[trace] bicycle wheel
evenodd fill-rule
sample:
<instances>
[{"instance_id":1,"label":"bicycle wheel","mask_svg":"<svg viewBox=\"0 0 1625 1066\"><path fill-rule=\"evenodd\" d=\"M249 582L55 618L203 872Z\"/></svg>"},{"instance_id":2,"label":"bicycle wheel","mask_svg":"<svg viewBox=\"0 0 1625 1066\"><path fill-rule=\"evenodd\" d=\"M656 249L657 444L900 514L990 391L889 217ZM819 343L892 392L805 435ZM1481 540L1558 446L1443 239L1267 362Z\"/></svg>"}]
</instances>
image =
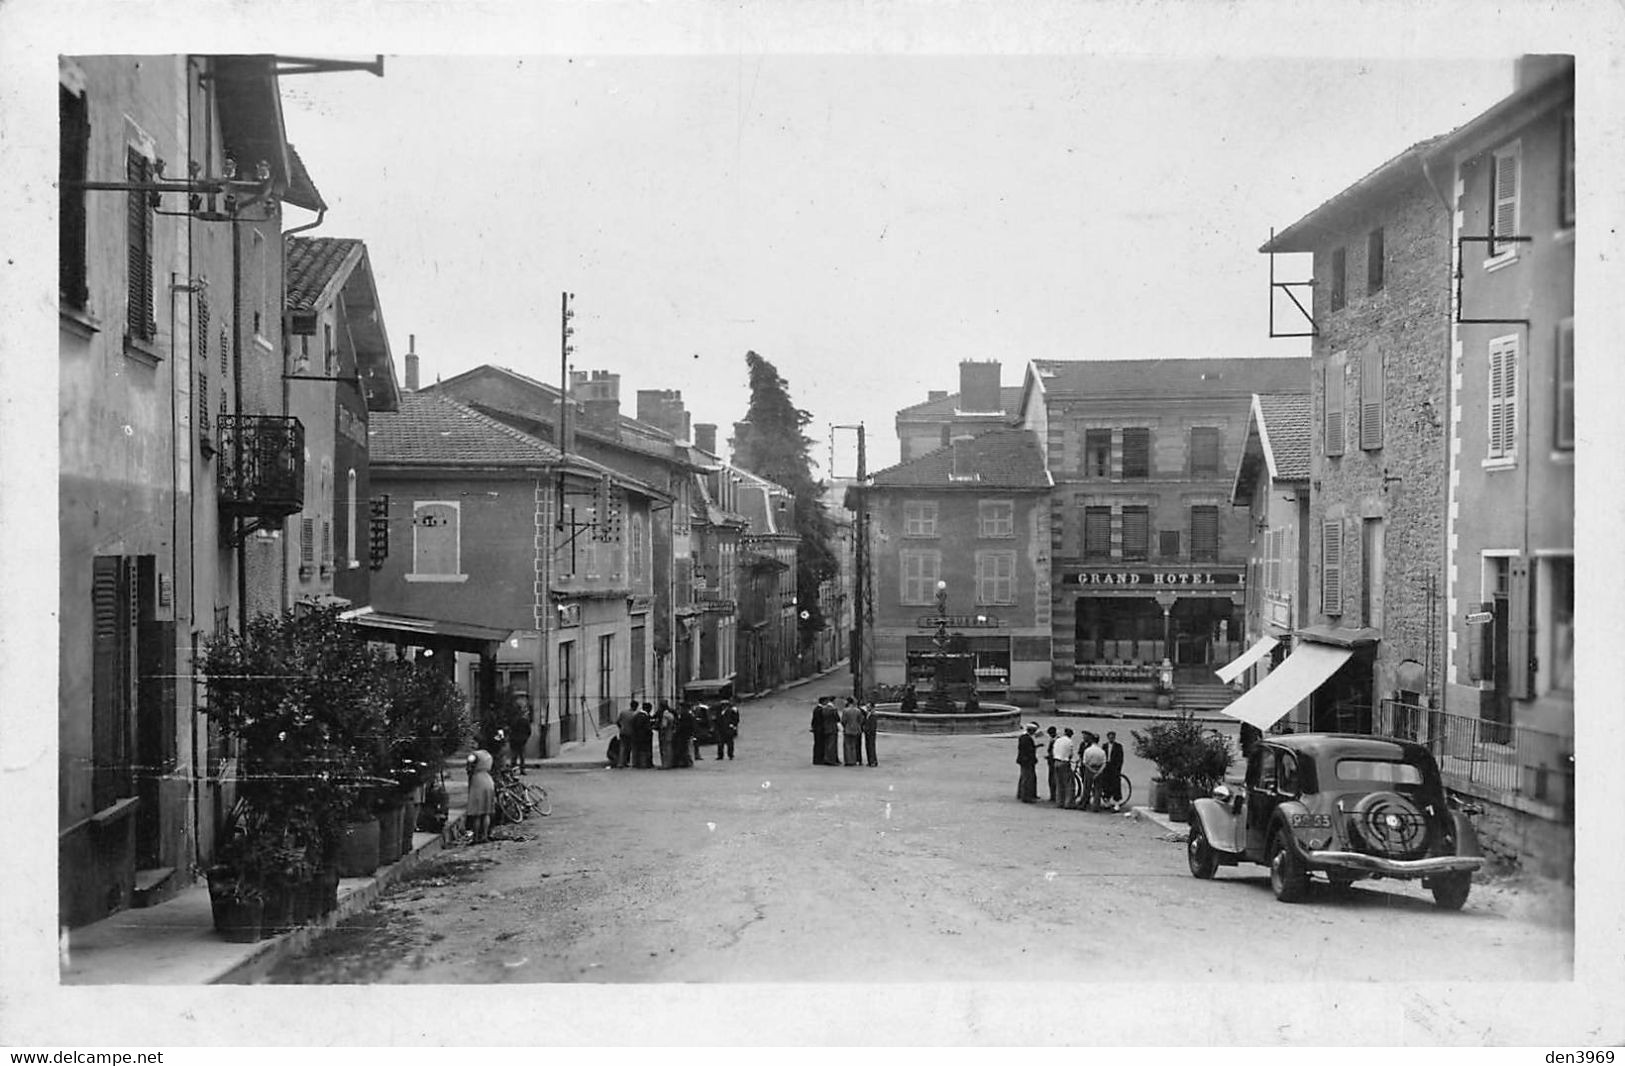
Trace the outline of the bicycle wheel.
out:
<instances>
[{"instance_id":1,"label":"bicycle wheel","mask_svg":"<svg viewBox=\"0 0 1625 1066\"><path fill-rule=\"evenodd\" d=\"M516 824L523 821L525 813L524 803L516 791L505 789L497 794L496 803L506 821Z\"/></svg>"},{"instance_id":2,"label":"bicycle wheel","mask_svg":"<svg viewBox=\"0 0 1625 1066\"><path fill-rule=\"evenodd\" d=\"M1119 794L1119 802L1122 807L1128 807L1132 798L1133 792L1133 788L1131 780L1125 775L1120 774L1118 778Z\"/></svg>"},{"instance_id":3,"label":"bicycle wheel","mask_svg":"<svg viewBox=\"0 0 1625 1066\"><path fill-rule=\"evenodd\" d=\"M527 784L524 789L526 805L529 810L534 810L544 816L551 815L551 802L547 790L538 784Z\"/></svg>"}]
</instances>

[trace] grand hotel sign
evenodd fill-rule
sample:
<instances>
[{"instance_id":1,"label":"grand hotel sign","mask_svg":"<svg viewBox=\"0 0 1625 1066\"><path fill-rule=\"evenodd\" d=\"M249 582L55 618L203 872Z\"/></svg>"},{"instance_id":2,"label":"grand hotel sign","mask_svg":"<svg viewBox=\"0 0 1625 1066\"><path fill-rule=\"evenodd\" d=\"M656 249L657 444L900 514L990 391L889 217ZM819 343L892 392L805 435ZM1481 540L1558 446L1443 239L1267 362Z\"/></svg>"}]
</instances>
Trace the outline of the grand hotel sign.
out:
<instances>
[{"instance_id":1,"label":"grand hotel sign","mask_svg":"<svg viewBox=\"0 0 1625 1066\"><path fill-rule=\"evenodd\" d=\"M1226 591L1238 590L1242 584L1243 577L1241 568L1204 570L1180 568L1176 569L1141 571L1111 570L1090 570L1070 571L1063 574L1061 583L1065 586L1078 586L1088 590L1093 588L1153 591L1176 590L1203 588Z\"/></svg>"}]
</instances>

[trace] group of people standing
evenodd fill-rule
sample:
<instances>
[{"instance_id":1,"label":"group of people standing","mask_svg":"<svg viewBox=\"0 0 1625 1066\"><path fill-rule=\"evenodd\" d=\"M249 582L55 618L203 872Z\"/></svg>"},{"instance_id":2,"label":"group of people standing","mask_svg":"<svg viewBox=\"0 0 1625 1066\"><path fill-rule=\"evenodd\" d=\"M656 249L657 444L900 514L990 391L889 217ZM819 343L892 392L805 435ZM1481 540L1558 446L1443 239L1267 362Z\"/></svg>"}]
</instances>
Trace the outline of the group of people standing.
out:
<instances>
[{"instance_id":1,"label":"group of people standing","mask_svg":"<svg viewBox=\"0 0 1625 1066\"><path fill-rule=\"evenodd\" d=\"M1047 729L1048 741L1045 753L1048 775L1049 803L1064 809L1118 811L1121 806L1121 776L1124 752L1113 731L1108 731L1104 741L1096 734L1086 731L1077 737L1071 727ZM1040 740L1038 723L1030 721L1019 739L1017 761L1020 768L1017 798L1023 802L1038 802L1036 773L1037 747Z\"/></svg>"},{"instance_id":2,"label":"group of people standing","mask_svg":"<svg viewBox=\"0 0 1625 1066\"><path fill-rule=\"evenodd\" d=\"M878 718L873 703L859 704L852 697L846 697L844 707L836 708L833 697L821 696L812 711L811 730L813 737L813 765L850 766L864 765L878 767L876 744Z\"/></svg>"},{"instance_id":3,"label":"group of people standing","mask_svg":"<svg viewBox=\"0 0 1625 1066\"><path fill-rule=\"evenodd\" d=\"M703 759L699 737L700 715L706 715L715 738L717 759L733 759L740 718L737 706L730 700L714 710L701 704L698 709L684 701L675 710L663 699L657 709L650 703L634 701L617 716L618 735L611 741L610 763L614 768L659 768L664 769L692 767L696 759Z\"/></svg>"}]
</instances>

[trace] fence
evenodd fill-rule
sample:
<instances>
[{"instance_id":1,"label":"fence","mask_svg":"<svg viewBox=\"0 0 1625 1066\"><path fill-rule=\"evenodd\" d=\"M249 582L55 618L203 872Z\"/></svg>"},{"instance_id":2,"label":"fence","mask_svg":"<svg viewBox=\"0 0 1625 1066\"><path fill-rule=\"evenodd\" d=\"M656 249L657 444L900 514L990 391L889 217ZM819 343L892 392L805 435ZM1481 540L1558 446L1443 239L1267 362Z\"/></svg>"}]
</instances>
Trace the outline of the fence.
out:
<instances>
[{"instance_id":1,"label":"fence","mask_svg":"<svg viewBox=\"0 0 1625 1066\"><path fill-rule=\"evenodd\" d=\"M1376 709L1372 733L1423 743L1432 751L1447 785L1468 784L1560 807L1566 820L1573 821L1573 776L1572 737L1450 713L1384 699Z\"/></svg>"}]
</instances>

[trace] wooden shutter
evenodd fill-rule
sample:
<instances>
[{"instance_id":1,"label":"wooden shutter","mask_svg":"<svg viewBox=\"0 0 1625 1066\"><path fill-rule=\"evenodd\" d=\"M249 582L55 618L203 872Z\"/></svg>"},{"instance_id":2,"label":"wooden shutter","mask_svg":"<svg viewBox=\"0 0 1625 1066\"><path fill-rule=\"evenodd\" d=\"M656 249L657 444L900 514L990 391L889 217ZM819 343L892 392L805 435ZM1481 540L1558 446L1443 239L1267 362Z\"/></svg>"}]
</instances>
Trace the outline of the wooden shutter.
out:
<instances>
[{"instance_id":1,"label":"wooden shutter","mask_svg":"<svg viewBox=\"0 0 1625 1066\"><path fill-rule=\"evenodd\" d=\"M1343 531L1341 520L1327 520L1322 523L1322 613L1331 616L1341 615L1343 594L1342 583Z\"/></svg>"},{"instance_id":2,"label":"wooden shutter","mask_svg":"<svg viewBox=\"0 0 1625 1066\"><path fill-rule=\"evenodd\" d=\"M1517 401L1518 397L1517 336L1510 336L1491 341L1489 349L1488 457L1515 457L1518 419Z\"/></svg>"},{"instance_id":3,"label":"wooden shutter","mask_svg":"<svg viewBox=\"0 0 1625 1066\"><path fill-rule=\"evenodd\" d=\"M1109 557L1111 553L1111 507L1086 507L1084 514L1084 556L1089 557Z\"/></svg>"},{"instance_id":4,"label":"wooden shutter","mask_svg":"<svg viewBox=\"0 0 1625 1066\"><path fill-rule=\"evenodd\" d=\"M59 148L59 296L71 307L84 308L88 300L86 261L86 223L85 190L72 184L86 179L87 171L89 130L88 105L84 95L74 93L64 86L59 86L60 143Z\"/></svg>"},{"instance_id":5,"label":"wooden shutter","mask_svg":"<svg viewBox=\"0 0 1625 1066\"><path fill-rule=\"evenodd\" d=\"M1495 609L1494 601L1476 604L1474 611L1480 620L1466 622L1469 680L1480 681L1492 678L1494 669L1494 628L1493 620Z\"/></svg>"},{"instance_id":6,"label":"wooden shutter","mask_svg":"<svg viewBox=\"0 0 1625 1066\"><path fill-rule=\"evenodd\" d=\"M104 555L94 559L92 581L93 616L92 711L92 803L95 810L102 810L127 793L130 762L129 722L132 703L131 678L133 612L131 602L133 587L126 558Z\"/></svg>"},{"instance_id":7,"label":"wooden shutter","mask_svg":"<svg viewBox=\"0 0 1625 1066\"><path fill-rule=\"evenodd\" d=\"M1324 418L1324 454L1328 456L1340 456L1344 454L1344 398L1343 361L1341 356L1331 356L1323 366Z\"/></svg>"},{"instance_id":8,"label":"wooden shutter","mask_svg":"<svg viewBox=\"0 0 1625 1066\"><path fill-rule=\"evenodd\" d=\"M146 192L132 191L127 194L127 236L128 286L127 329L132 338L150 340L157 330L153 312L152 241L152 216ZM150 180L149 162L132 148L127 155L127 179L133 183L144 183Z\"/></svg>"},{"instance_id":9,"label":"wooden shutter","mask_svg":"<svg viewBox=\"0 0 1625 1066\"><path fill-rule=\"evenodd\" d=\"M1557 361L1555 391L1555 425L1554 444L1561 449L1572 449L1574 445L1574 343L1573 322L1570 318L1559 325L1557 341Z\"/></svg>"},{"instance_id":10,"label":"wooden shutter","mask_svg":"<svg viewBox=\"0 0 1625 1066\"><path fill-rule=\"evenodd\" d=\"M1191 555L1193 561L1216 561L1218 553L1218 508L1213 506L1193 506L1190 511L1191 527Z\"/></svg>"},{"instance_id":11,"label":"wooden shutter","mask_svg":"<svg viewBox=\"0 0 1625 1066\"><path fill-rule=\"evenodd\" d=\"M1529 559L1520 557L1508 560L1509 609L1508 628L1508 653L1507 674L1511 698L1528 699L1533 697L1532 640L1534 633L1532 610L1534 595L1533 581Z\"/></svg>"},{"instance_id":12,"label":"wooden shutter","mask_svg":"<svg viewBox=\"0 0 1625 1066\"><path fill-rule=\"evenodd\" d=\"M1517 145L1503 151L1495 153L1492 177L1493 191L1492 237L1505 237L1517 235L1519 219L1518 204L1518 194L1520 181L1520 153ZM1498 243L1492 241L1490 251L1492 256L1514 249L1516 244Z\"/></svg>"},{"instance_id":13,"label":"wooden shutter","mask_svg":"<svg viewBox=\"0 0 1625 1066\"><path fill-rule=\"evenodd\" d=\"M1150 432L1149 428L1131 428L1123 430L1123 478L1144 478L1149 476L1150 466L1149 458Z\"/></svg>"},{"instance_id":14,"label":"wooden shutter","mask_svg":"<svg viewBox=\"0 0 1625 1066\"><path fill-rule=\"evenodd\" d=\"M1148 509L1144 507L1125 507L1122 512L1122 553L1124 559L1141 560L1147 558L1149 546Z\"/></svg>"},{"instance_id":15,"label":"wooden shutter","mask_svg":"<svg viewBox=\"0 0 1625 1066\"><path fill-rule=\"evenodd\" d=\"M1383 362L1381 350L1374 342L1368 342L1362 353L1360 385L1360 447L1365 450L1380 449L1383 445L1383 407L1384 395Z\"/></svg>"},{"instance_id":16,"label":"wooden shutter","mask_svg":"<svg viewBox=\"0 0 1625 1066\"><path fill-rule=\"evenodd\" d=\"M300 528L300 564L307 567L313 564L315 552L314 547L315 531L313 518L302 518Z\"/></svg>"}]
</instances>

